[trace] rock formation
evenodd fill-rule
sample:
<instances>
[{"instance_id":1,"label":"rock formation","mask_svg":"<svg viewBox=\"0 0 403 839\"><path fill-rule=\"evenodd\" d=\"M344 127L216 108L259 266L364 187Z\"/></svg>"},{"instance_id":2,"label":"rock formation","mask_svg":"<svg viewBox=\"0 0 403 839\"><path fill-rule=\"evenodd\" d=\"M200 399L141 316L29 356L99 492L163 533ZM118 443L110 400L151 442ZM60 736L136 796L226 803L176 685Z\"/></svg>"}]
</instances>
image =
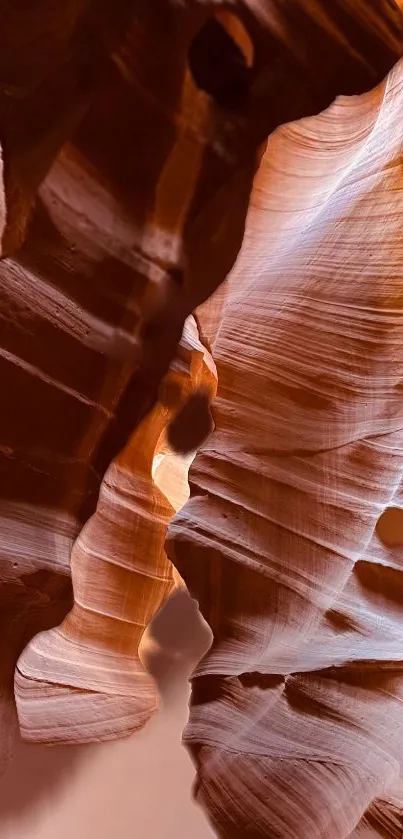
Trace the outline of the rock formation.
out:
<instances>
[{"instance_id":1,"label":"rock formation","mask_svg":"<svg viewBox=\"0 0 403 839\"><path fill-rule=\"evenodd\" d=\"M0 265L1 336L0 379L3 397L0 419L1 562L2 684L11 687L13 664L32 634L60 623L71 605L69 566L72 544L95 512L102 479L117 479L121 462L118 458L157 403L160 383L174 357L186 318L218 288L232 268L241 244L252 184L268 136L282 123L319 113L339 94L361 94L380 82L402 53L403 15L394 0L261 0L230 3L217 0L155 0L131 4L123 0L68 0L63 4L39 0L33 13L26 4L7 2L2 10L0 33L0 221L2 261ZM228 493L237 493L230 454L245 445L238 407L232 432L223 434L220 411L224 392L234 386L238 367L249 381L248 400L254 378L247 364L260 364L260 332L267 309L249 280L240 297L250 354L244 356L237 344L231 346L232 373L225 372L220 347L231 325L215 301L198 312L202 338L213 342L224 377L217 407L218 429L214 437L229 445L225 479ZM231 616L235 607L254 616L255 587L239 591L228 562L227 603L210 597L210 580L198 579L199 562L190 581L213 628L226 624L208 662L231 640L226 679L249 673L251 637L233 649ZM49 740L84 737L84 729L56 731L61 693L54 686L55 674L34 669L19 681L21 714L27 736L43 736L43 719L30 689L33 673L51 706ZM101 703L110 720L93 723L82 670L77 696L69 672L63 702L83 698L76 720L87 721L99 738L138 726L140 707L131 695L119 720L113 693ZM242 417L257 434L269 433L270 411L263 423L255 404L243 400ZM259 475L267 460L267 441L255 439L251 457ZM295 431L283 391L279 438ZM276 260L292 258L280 241L282 219L279 214L271 236L279 238ZM271 612L256 617L264 652ZM312 240L325 234L315 223L317 194L309 207ZM264 509L271 476L261 479L256 503ZM77 569L83 566L82 547L92 526L90 521L76 545ZM316 405L303 433L320 430L320 410ZM275 281L275 263L261 265L262 283ZM303 354L318 324L309 322L308 334L296 349ZM200 789L208 804L210 769L205 768ZM308 638L308 604L300 619L302 637ZM77 587L89 596L92 582L84 574ZM264 374L256 400L267 403ZM64 625L73 634L77 606ZM218 487L209 484L206 511ZM296 588L298 603L304 599L304 580ZM339 222L349 213L340 197ZM252 245L249 249L249 272L256 263ZM225 832L219 804L214 819ZM97 686L94 690L94 715L100 708ZM184 545L188 539L187 511L184 515ZM146 716L154 701L146 700L142 707ZM27 664L36 641L20 661ZM299 221L306 223L307 207L303 205ZM337 392L338 384L330 379L325 386ZM311 574L323 574L319 559ZM358 546L364 529L353 531ZM234 649L239 673L232 674ZM242 302L251 285L251 304ZM343 263L352 258L347 242ZM362 479L368 484L375 473L366 472ZM221 577L219 561L210 572ZM331 263L327 252L319 270ZM45 637L62 639L61 631ZM325 154L322 175L326 184Z\"/></svg>"},{"instance_id":2,"label":"rock formation","mask_svg":"<svg viewBox=\"0 0 403 839\"><path fill-rule=\"evenodd\" d=\"M255 183L241 255L229 279L218 333L212 347L218 375L218 392L213 408L215 431L196 456L190 471L191 497L170 526L167 550L214 634L212 647L193 674L190 718L184 737L198 767L196 795L221 837L275 837L279 839L346 839L362 821L354 836L401 837L403 830L403 561L403 399L402 223L403 215L403 61L377 89L358 100L341 99L322 115L280 129L270 140Z\"/></svg>"},{"instance_id":3,"label":"rock formation","mask_svg":"<svg viewBox=\"0 0 403 839\"><path fill-rule=\"evenodd\" d=\"M187 482L187 461L180 461L181 469L175 468L175 459L166 456L158 466L153 477L155 459L165 450L164 437L170 420L194 390L202 388L211 402L215 393L216 381L214 364L200 343L194 318L188 317L174 362L163 382L159 401L137 428L127 446L109 468L102 483L97 509L82 530L73 547L71 558L71 568L75 606L59 627L40 634L33 639L18 661L15 682L15 693L21 731L24 739L51 743L100 741L128 734L142 727L157 708L157 694L153 679L146 672L139 658L138 651L144 630L174 587L172 567L163 550L167 527L175 511L170 499L180 505L182 498L175 500L169 490L171 472L175 481ZM157 474L164 467L160 481L166 493L159 488Z\"/></svg>"}]
</instances>

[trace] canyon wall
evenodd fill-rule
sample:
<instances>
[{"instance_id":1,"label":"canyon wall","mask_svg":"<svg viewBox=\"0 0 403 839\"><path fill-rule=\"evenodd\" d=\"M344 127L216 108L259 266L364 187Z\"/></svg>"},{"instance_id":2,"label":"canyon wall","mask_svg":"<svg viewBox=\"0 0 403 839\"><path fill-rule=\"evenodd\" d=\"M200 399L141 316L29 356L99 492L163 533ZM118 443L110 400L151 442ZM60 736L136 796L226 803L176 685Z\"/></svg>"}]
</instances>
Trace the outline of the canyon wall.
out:
<instances>
[{"instance_id":1,"label":"canyon wall","mask_svg":"<svg viewBox=\"0 0 403 839\"><path fill-rule=\"evenodd\" d=\"M402 262L403 63L399 63L379 88L355 101L343 98L321 115L280 129L270 140L255 182L242 251L228 282L217 335L211 346L218 372L218 392L213 408L215 430L196 456L190 471L191 498L170 524L167 551L213 632L213 645L193 674L190 718L184 737L197 766L196 795L220 836L343 839L359 827L354 835L400 837L403 827L403 706L402 637L403 615L403 405L401 389L403 371Z\"/></svg>"},{"instance_id":2,"label":"canyon wall","mask_svg":"<svg viewBox=\"0 0 403 839\"><path fill-rule=\"evenodd\" d=\"M224 487L232 513L221 521L221 537L252 545L247 474L255 471L259 553L280 551L279 523L270 511L270 482L288 493L275 501L284 515L314 483L314 513L302 522L308 542L324 524L323 474L346 481L358 459L362 483L376 486L380 459L390 464L378 495L367 499L358 531L340 515L337 532L345 538L331 578L325 579L325 559L307 559L311 580L321 577L328 599L343 591L354 551L358 553L395 480L395 441L367 467L365 452L352 452L353 464L325 460L326 447L353 445L349 435L365 421L364 436L390 433L382 410L392 423L398 410L383 391L378 415L359 390L351 404L347 386L315 462L316 476L301 476L292 458L307 458L308 445L318 448L323 406L295 415L292 388L306 404L306 382L296 382L287 367L277 408L270 401L282 369L282 344L271 350L266 340L285 341L288 351L314 365L309 346L323 320L312 311L310 261L331 272L334 236L319 244L325 230L344 229L351 218L343 183L362 139L380 139L361 181L382 191L396 169L384 135L371 130L376 93L368 97L350 148L337 139L335 157L331 157L332 140L308 126L309 141L294 127L274 136L263 159L253 196L255 204L273 151L293 131L296 147L313 144L315 152L304 164L313 174L324 160L310 199L303 199L298 222L311 233L308 243L299 236L292 245L280 199L295 201L298 193L281 180L274 190L270 225L251 209L249 229L240 261L217 302L205 303L230 273L241 246L252 185L269 137L279 125L324 111L339 94L362 94L380 82L402 54L403 17L398 5L388 0L313 0L224 3L198 0L128 4L122 0L69 0L64 4L39 2L33 15L24 4L6 4L0 30L0 141L3 165L0 181L0 314L1 324L0 383L4 396L0 415L1 605L1 720L11 740L2 739L5 760L13 738L12 684L15 661L33 634L59 625L71 607L70 556L74 543L77 560L97 506L100 487L107 493L109 475L119 476L119 456L158 404L160 384L176 354L186 318L197 310L202 341L213 346L221 384L215 411L218 474L209 476L203 511L213 541L215 492ZM300 663L299 645L321 626L326 597L322 591L313 607L309 583L290 567L291 600L280 597L277 660L265 643L272 623L270 598L278 583L262 583L261 568L239 566L241 588L229 558L200 563L205 544L198 524L189 543L189 513L201 503L197 492L173 527L169 550L217 637L211 653L196 675L194 709L198 704L196 687L217 674L215 718L221 747L227 723L222 708L222 678L230 689L230 704L253 719L260 682L234 700L232 679L255 671L276 679L273 696L284 697L284 670ZM199 793L224 836L229 829L221 815L227 803L212 805L215 772L202 768ZM354 235L374 242L370 267L392 240L387 220L373 233L368 220ZM202 714L199 734L193 735L193 709L187 737L197 742L201 767L211 767L211 749ZM366 800L378 795L380 766L346 819L349 827ZM339 391L337 357L321 400L333 404ZM326 289L338 307L347 306L347 283L336 279ZM273 475L267 440L273 432L283 456L277 477ZM42 738L41 704L35 723L21 712L26 736ZM381 323L383 358L390 358L389 323ZM291 292L301 299L297 314L278 301ZM281 172L292 164L294 145L285 143ZM277 329L282 317L292 319L294 339ZM201 553L190 572L183 555L196 551L201 538ZM268 825L266 808L261 811L257 784L256 824ZM294 630L280 638L296 599ZM238 499L243 535L234 521L232 492ZM324 667L322 650L314 649L309 667ZM137 727L123 718L121 728L111 725L110 736ZM347 109L354 124L355 102L342 103L341 125ZM350 239L342 250L345 275L352 251ZM297 426L302 437L293 456L288 451ZM239 794L238 831L243 829L244 794ZM71 739L55 725L48 740ZM203 449L192 476L207 469ZM89 566L77 588L90 585L93 569ZM239 468L232 452L246 453L249 461ZM375 341L369 322L366 350L370 355ZM20 681L21 701L30 704L26 682ZM386 217L392 218L399 191L395 189ZM295 290L277 288L284 274ZM360 293L371 289L368 266ZM103 681L103 704L108 705L110 685ZM364 366L364 352L358 340L349 353L357 351ZM386 287L393 305L394 286L388 273ZM293 533L280 549L288 558ZM370 382L371 368L355 374ZM395 779L387 753L388 783ZM292 474L299 474L303 487L292 485ZM116 583L116 596L124 599L123 585ZM70 676L64 700L74 693ZM73 626L77 607L63 626ZM389 307L377 297L371 306ZM51 679L44 669L41 688ZM90 702L82 712L90 722ZM24 678L38 678L35 667ZM252 617L244 632L243 615ZM246 443L246 425L254 439Z\"/></svg>"},{"instance_id":3,"label":"canyon wall","mask_svg":"<svg viewBox=\"0 0 403 839\"><path fill-rule=\"evenodd\" d=\"M175 458L169 448L167 434L169 423L194 391L202 389L210 403L216 392L215 365L200 343L194 318L190 316L186 322L175 358L163 381L158 402L136 429L127 445L107 470L102 484L96 511L83 528L74 545L71 556L71 570L75 605L60 626L39 634L32 640L18 660L15 679L15 694L21 732L25 740L52 744L97 742L127 735L142 728L159 706L154 680L146 671L138 654L143 632L175 586L173 570L164 550L167 527L181 501L184 487L186 496L188 463L185 458Z\"/></svg>"}]
</instances>

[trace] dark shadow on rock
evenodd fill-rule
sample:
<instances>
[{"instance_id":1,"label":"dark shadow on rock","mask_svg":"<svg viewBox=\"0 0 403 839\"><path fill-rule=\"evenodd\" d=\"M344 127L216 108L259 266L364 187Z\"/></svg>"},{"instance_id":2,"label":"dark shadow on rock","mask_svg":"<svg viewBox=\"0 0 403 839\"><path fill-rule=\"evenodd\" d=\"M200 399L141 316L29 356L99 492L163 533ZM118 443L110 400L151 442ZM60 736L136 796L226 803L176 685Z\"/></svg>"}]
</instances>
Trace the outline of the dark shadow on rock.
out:
<instances>
[{"instance_id":1,"label":"dark shadow on rock","mask_svg":"<svg viewBox=\"0 0 403 839\"><path fill-rule=\"evenodd\" d=\"M4 774L0 780L0 823L3 829L15 823L17 833L17 825L22 819L26 818L27 812L39 810L45 801L51 802L55 792L62 786L68 784L78 769L80 761L87 752L87 747L77 746L51 747L24 743L19 736L14 745L13 756Z\"/></svg>"},{"instance_id":2,"label":"dark shadow on rock","mask_svg":"<svg viewBox=\"0 0 403 839\"><path fill-rule=\"evenodd\" d=\"M69 780L84 752L82 747L49 747L24 743L20 736L13 692L13 680L16 661L27 643L35 634L59 624L72 606L72 592L70 579L53 571L41 570L23 575L18 579L0 584L0 806L0 823L3 829L7 823L20 820L27 809L36 808L44 797L50 799L55 788Z\"/></svg>"}]
</instances>

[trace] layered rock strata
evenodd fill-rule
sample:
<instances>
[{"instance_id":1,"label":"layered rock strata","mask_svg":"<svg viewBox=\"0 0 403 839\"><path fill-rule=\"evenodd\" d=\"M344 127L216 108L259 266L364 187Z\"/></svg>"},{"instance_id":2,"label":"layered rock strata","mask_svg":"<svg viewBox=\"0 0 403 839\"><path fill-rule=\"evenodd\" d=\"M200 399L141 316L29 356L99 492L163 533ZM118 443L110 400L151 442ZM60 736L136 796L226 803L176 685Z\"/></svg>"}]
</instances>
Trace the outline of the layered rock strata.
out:
<instances>
[{"instance_id":1,"label":"layered rock strata","mask_svg":"<svg viewBox=\"0 0 403 839\"><path fill-rule=\"evenodd\" d=\"M24 739L50 743L104 740L128 734L142 727L157 707L157 694L154 682L142 665L138 652L144 630L174 586L172 567L163 550L167 526L176 509L173 505L181 503L181 493L175 497L169 487L180 478L181 485L187 482L187 461L172 459L166 451L164 436L169 423L195 389L203 389L210 402L217 388L214 364L200 343L194 318L187 320L176 358L162 384L160 400L135 431L128 445L108 469L101 487L97 510L84 527L74 545L70 559L75 605L60 626L35 637L20 656L16 669L15 692L20 728ZM159 489L157 474L162 471L159 483L166 491ZM163 461L158 464L161 451Z\"/></svg>"},{"instance_id":2,"label":"layered rock strata","mask_svg":"<svg viewBox=\"0 0 403 839\"><path fill-rule=\"evenodd\" d=\"M380 87L358 100L342 99L322 115L283 128L270 140L254 188L242 252L229 282L218 334L213 344L219 384L213 412L216 429L194 459L190 474L191 498L170 524L167 550L214 633L213 645L194 673L190 717L184 738L197 764L196 796L222 838L271 837L278 839L344 839L348 836L399 837L403 824L403 674L402 667L403 609L402 520L403 437L402 186L403 134L403 63L399 64Z\"/></svg>"},{"instance_id":3,"label":"layered rock strata","mask_svg":"<svg viewBox=\"0 0 403 839\"><path fill-rule=\"evenodd\" d=\"M252 182L267 135L283 122L321 111L340 93L360 93L378 82L402 53L402 18L398 6L389 0L309 0L225 3L157 1L133 3L105 0L68 0L64 3L38 2L34 11L25 4L5 3L0 25L0 141L3 165L0 181L0 226L3 261L0 266L0 378L3 395L0 425L1 600L6 603L0 678L9 691L14 661L31 634L60 621L70 604L69 562L72 543L95 510L101 483L107 469L157 400L159 384L175 354L185 318L220 285L233 264L241 244ZM240 44L235 53L220 29L210 23L212 18Z\"/></svg>"}]
</instances>

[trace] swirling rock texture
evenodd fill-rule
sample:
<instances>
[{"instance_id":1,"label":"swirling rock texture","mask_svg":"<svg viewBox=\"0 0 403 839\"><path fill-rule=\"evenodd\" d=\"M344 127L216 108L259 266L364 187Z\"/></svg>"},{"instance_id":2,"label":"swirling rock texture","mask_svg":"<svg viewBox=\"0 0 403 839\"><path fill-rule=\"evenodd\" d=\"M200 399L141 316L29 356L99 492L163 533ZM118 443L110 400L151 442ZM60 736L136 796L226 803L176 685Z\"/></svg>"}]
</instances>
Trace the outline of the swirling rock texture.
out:
<instances>
[{"instance_id":1,"label":"swirling rock texture","mask_svg":"<svg viewBox=\"0 0 403 839\"><path fill-rule=\"evenodd\" d=\"M0 380L3 397L0 415L1 609L1 693L11 688L15 659L34 632L59 624L72 604L69 563L72 544L95 510L103 475L156 403L160 382L175 354L185 320L221 284L232 267L241 243L252 183L267 136L282 123L324 110L338 94L363 93L379 82L402 54L402 14L391 0L315 0L223 3L218 0L156 0L132 4L122 0L39 0L34 7L10 1L2 4L0 32L0 139L3 167L0 173L0 220L2 261L0 265ZM209 335L214 338L218 314L210 318Z\"/></svg>"},{"instance_id":2,"label":"swirling rock texture","mask_svg":"<svg viewBox=\"0 0 403 839\"><path fill-rule=\"evenodd\" d=\"M402 309L403 153L403 61L377 89L355 101L343 98L321 115L280 129L271 139L256 178L242 251L228 282L219 331L213 343L219 386L213 409L215 430L194 459L190 472L191 497L169 526L168 552L214 633L213 645L194 673L190 717L184 738L197 764L196 795L221 837L275 837L279 839L344 839L348 837L401 837L403 833L403 520L403 313Z\"/></svg>"},{"instance_id":3,"label":"swirling rock texture","mask_svg":"<svg viewBox=\"0 0 403 839\"><path fill-rule=\"evenodd\" d=\"M167 451L164 434L169 422L193 390L202 388L210 402L216 392L216 380L214 364L200 343L194 318L190 317L186 322L176 357L163 382L160 400L138 427L127 446L107 471L101 487L97 510L84 527L74 545L71 558L71 568L75 602L73 608L60 627L40 634L33 639L18 661L15 680L15 692L20 727L24 739L39 742L87 742L104 740L128 734L142 727L157 708L157 694L153 680L145 670L138 656L138 650L144 630L174 586L172 567L164 552L167 526L182 499L173 497L169 489L172 482L187 483L187 461L172 457ZM163 458L153 476L153 463L162 453Z\"/></svg>"}]
</instances>

